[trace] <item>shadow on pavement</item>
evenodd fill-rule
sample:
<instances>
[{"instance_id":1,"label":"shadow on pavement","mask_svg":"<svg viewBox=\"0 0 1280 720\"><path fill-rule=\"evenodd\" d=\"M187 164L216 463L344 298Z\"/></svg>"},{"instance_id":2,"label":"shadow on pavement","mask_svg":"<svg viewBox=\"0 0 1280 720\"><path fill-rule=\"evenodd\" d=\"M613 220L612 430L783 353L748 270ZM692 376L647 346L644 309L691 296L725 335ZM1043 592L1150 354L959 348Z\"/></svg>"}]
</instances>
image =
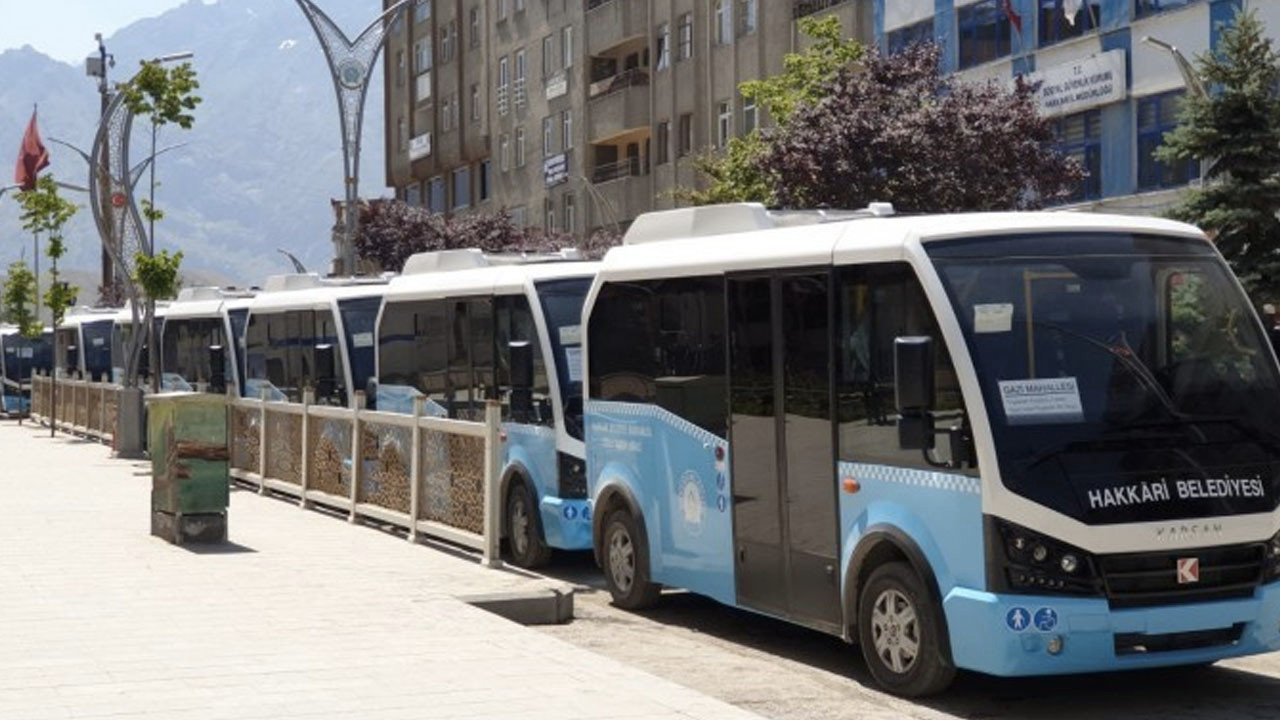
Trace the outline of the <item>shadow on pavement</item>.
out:
<instances>
[{"instance_id":1,"label":"shadow on pavement","mask_svg":"<svg viewBox=\"0 0 1280 720\"><path fill-rule=\"evenodd\" d=\"M222 543L185 543L176 546L194 555L214 555L247 554L258 553L256 549L231 542Z\"/></svg>"},{"instance_id":2,"label":"shadow on pavement","mask_svg":"<svg viewBox=\"0 0 1280 720\"><path fill-rule=\"evenodd\" d=\"M1100 674L1023 678L1001 678L963 671L945 694L915 702L937 711L967 718L1123 718L1161 720L1172 718L1280 718L1280 677L1224 666L1201 666ZM662 625L687 629L729 643L828 672L870 689L874 686L858 648L829 635L726 606L692 593L667 591L656 608L635 614ZM590 554L557 553L550 567L542 570L547 575L581 587L581 593L608 592Z\"/></svg>"}]
</instances>

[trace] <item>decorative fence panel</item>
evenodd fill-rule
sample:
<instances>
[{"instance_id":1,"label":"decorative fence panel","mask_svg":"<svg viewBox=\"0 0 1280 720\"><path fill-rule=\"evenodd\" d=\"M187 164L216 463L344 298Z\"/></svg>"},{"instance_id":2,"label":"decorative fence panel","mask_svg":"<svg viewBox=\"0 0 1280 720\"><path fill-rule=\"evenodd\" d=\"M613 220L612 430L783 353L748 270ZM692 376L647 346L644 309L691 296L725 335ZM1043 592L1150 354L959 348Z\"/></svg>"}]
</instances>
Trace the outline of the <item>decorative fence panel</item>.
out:
<instances>
[{"instance_id":1,"label":"decorative fence panel","mask_svg":"<svg viewBox=\"0 0 1280 720\"><path fill-rule=\"evenodd\" d=\"M56 384L48 375L36 374L32 379L32 401L30 417L46 427L55 422L57 429L111 444L113 440L118 414L120 385L62 378L57 379ZM50 412L55 407L57 412Z\"/></svg>"}]
</instances>

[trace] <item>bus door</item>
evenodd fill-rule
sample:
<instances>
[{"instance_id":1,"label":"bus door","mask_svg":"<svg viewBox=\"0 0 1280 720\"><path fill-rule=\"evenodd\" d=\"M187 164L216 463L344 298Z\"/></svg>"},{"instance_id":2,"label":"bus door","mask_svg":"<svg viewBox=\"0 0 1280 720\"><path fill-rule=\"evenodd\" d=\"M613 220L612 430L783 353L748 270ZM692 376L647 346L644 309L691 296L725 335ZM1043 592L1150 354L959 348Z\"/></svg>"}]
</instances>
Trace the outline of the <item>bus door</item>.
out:
<instances>
[{"instance_id":1,"label":"bus door","mask_svg":"<svg viewBox=\"0 0 1280 720\"><path fill-rule=\"evenodd\" d=\"M726 284L729 337L730 435L736 592L738 604L814 626L837 627L840 620L837 498L832 390L830 278L826 271L730 277Z\"/></svg>"}]
</instances>

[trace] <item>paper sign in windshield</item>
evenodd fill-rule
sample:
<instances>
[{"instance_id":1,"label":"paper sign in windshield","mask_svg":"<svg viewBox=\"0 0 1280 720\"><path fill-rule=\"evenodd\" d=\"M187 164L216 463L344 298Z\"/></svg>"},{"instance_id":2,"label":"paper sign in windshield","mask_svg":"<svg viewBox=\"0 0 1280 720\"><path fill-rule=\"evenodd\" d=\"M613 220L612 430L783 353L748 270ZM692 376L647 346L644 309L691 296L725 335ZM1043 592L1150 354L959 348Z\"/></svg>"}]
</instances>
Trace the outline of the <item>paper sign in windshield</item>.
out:
<instances>
[{"instance_id":1,"label":"paper sign in windshield","mask_svg":"<svg viewBox=\"0 0 1280 720\"><path fill-rule=\"evenodd\" d=\"M359 348L372 347L374 340L373 334L369 332L362 332L358 333L355 333L352 338L352 343L354 347Z\"/></svg>"},{"instance_id":2,"label":"paper sign in windshield","mask_svg":"<svg viewBox=\"0 0 1280 720\"><path fill-rule=\"evenodd\" d=\"M580 345L582 342L582 325L573 325L571 326L564 326L559 329L559 334L561 345Z\"/></svg>"},{"instance_id":3,"label":"paper sign in windshield","mask_svg":"<svg viewBox=\"0 0 1280 720\"><path fill-rule=\"evenodd\" d=\"M1006 333L1011 331L1014 308L1013 304L979 304L974 306L974 332L979 334L996 333Z\"/></svg>"},{"instance_id":4,"label":"paper sign in windshield","mask_svg":"<svg viewBox=\"0 0 1280 720\"><path fill-rule=\"evenodd\" d=\"M1006 417L1009 425L1052 424L1083 422L1083 412L1076 377L999 381L999 388Z\"/></svg>"},{"instance_id":5,"label":"paper sign in windshield","mask_svg":"<svg viewBox=\"0 0 1280 720\"><path fill-rule=\"evenodd\" d=\"M569 382L582 382L582 347L574 346L564 348L569 378Z\"/></svg>"}]
</instances>

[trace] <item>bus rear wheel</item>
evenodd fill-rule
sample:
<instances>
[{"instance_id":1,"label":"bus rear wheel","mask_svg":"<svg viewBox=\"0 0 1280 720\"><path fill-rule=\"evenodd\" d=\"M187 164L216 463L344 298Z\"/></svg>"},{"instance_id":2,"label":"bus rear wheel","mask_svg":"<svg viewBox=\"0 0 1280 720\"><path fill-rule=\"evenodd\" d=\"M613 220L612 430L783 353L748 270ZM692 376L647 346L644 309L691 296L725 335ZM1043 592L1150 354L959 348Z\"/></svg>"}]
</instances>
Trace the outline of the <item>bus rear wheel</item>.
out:
<instances>
[{"instance_id":1,"label":"bus rear wheel","mask_svg":"<svg viewBox=\"0 0 1280 720\"><path fill-rule=\"evenodd\" d=\"M859 597L858 630L859 644L871 675L880 685L893 694L909 697L918 697L938 693L951 684L956 671L941 642L941 633L945 631L940 609L931 602L921 579L908 563L890 562L873 569Z\"/></svg>"},{"instance_id":2,"label":"bus rear wheel","mask_svg":"<svg viewBox=\"0 0 1280 720\"><path fill-rule=\"evenodd\" d=\"M551 552L542 535L535 510L536 506L528 484L520 480L513 483L508 492L506 503L506 526L509 550L513 564L525 568L534 568L546 565L550 560Z\"/></svg>"},{"instance_id":3,"label":"bus rear wheel","mask_svg":"<svg viewBox=\"0 0 1280 720\"><path fill-rule=\"evenodd\" d=\"M612 511L606 518L602 537L603 550L600 554L603 564L604 576L615 606L625 609L642 609L654 605L659 598L661 587L649 581L648 549L638 530L637 522L626 509Z\"/></svg>"}]
</instances>

